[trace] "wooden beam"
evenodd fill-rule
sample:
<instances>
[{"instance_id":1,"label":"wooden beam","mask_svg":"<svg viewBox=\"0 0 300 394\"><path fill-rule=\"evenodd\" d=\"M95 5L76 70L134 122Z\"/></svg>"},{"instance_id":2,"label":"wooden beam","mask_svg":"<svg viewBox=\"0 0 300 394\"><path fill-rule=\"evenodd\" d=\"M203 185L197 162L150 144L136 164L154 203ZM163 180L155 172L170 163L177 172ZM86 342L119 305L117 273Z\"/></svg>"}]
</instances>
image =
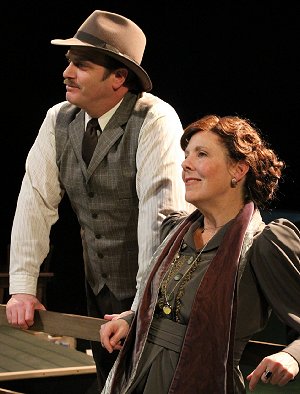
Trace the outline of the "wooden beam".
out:
<instances>
[{"instance_id":1,"label":"wooden beam","mask_svg":"<svg viewBox=\"0 0 300 394\"><path fill-rule=\"evenodd\" d=\"M34 324L28 329L31 330L44 332L56 336L67 336L94 341L100 341L99 329L101 325L106 323L108 320L103 319L71 314L40 310L35 310ZM0 325L12 327L8 322L6 316L6 305L0 303Z\"/></svg>"}]
</instances>

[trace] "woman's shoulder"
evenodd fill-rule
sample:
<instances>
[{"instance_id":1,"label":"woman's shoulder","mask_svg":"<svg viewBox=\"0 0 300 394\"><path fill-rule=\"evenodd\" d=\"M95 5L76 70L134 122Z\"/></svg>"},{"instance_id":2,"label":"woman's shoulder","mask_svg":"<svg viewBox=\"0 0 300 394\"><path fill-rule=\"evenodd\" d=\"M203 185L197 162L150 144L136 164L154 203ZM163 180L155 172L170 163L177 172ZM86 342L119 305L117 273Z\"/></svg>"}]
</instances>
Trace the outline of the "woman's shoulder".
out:
<instances>
[{"instance_id":1,"label":"woman's shoulder","mask_svg":"<svg viewBox=\"0 0 300 394\"><path fill-rule=\"evenodd\" d=\"M162 223L160 231L160 236L161 242L163 241L170 232L187 218L187 217L192 213L181 210L179 211L175 211L166 216Z\"/></svg>"},{"instance_id":2,"label":"woman's shoulder","mask_svg":"<svg viewBox=\"0 0 300 394\"><path fill-rule=\"evenodd\" d=\"M252 254L254 258L253 262L255 266L259 266L266 265L274 267L275 262L281 265L283 261L288 262L298 269L300 268L300 231L298 227L288 219L280 218L271 221L270 223L266 224L262 231L256 236L253 243Z\"/></svg>"},{"instance_id":3,"label":"woman's shoulder","mask_svg":"<svg viewBox=\"0 0 300 394\"><path fill-rule=\"evenodd\" d=\"M299 246L300 238L300 231L298 227L294 223L287 219L283 218L278 218L266 224L264 228L260 234L257 238L256 242L258 243L273 244L274 242L277 244L279 243L285 245L291 242L296 242L295 246Z\"/></svg>"}]
</instances>

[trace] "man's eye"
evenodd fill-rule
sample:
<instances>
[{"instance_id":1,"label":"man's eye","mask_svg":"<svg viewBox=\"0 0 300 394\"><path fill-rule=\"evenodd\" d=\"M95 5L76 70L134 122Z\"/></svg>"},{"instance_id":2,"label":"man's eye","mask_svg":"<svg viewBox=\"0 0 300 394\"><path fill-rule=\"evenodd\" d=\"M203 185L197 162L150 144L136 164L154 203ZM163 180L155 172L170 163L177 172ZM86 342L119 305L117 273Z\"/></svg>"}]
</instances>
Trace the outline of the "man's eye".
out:
<instances>
[{"instance_id":1,"label":"man's eye","mask_svg":"<svg viewBox=\"0 0 300 394\"><path fill-rule=\"evenodd\" d=\"M77 61L73 62L74 64L77 68L81 68L84 67L84 63L80 61Z\"/></svg>"}]
</instances>

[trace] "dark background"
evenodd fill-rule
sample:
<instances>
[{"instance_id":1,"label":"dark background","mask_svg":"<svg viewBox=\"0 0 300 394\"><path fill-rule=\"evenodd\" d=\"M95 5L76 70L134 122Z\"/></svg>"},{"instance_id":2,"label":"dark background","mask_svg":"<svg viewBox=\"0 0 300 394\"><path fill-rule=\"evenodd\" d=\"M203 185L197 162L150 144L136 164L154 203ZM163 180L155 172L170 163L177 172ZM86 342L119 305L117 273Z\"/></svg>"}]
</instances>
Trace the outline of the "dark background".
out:
<instances>
[{"instance_id":1,"label":"dark background","mask_svg":"<svg viewBox=\"0 0 300 394\"><path fill-rule=\"evenodd\" d=\"M72 1L39 1L3 2L1 14L1 47L2 59L1 76L2 116L1 149L2 186L1 221L1 261L5 261L7 248L17 197L24 171L25 160L48 108L56 103L65 99L65 90L62 73L67 64L65 58L66 48L50 45L50 39L71 37L93 10L100 9L119 13L132 19L144 30L148 40L142 65L150 75L154 87L152 92L172 104L178 112L184 126L207 113L215 113L221 115L237 115L248 118L261 130L287 166L283 183L273 208L290 211L299 211L299 111L300 107L299 98L299 3L290 1L177 1L84 1L80 3ZM55 276L48 288L48 309L80 314L85 312L83 273L78 223L69 206L68 201L64 200L60 209L60 220L53 228L51 239L54 246L52 265Z\"/></svg>"}]
</instances>

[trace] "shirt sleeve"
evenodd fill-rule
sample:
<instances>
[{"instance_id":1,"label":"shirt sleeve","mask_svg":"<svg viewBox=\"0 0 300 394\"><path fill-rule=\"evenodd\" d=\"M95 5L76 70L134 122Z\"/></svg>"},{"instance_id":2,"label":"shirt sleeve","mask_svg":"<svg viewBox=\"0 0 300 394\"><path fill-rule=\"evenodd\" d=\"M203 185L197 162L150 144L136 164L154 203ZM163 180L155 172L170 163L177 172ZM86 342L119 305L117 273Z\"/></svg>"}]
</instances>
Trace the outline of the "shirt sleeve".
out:
<instances>
[{"instance_id":1,"label":"shirt sleeve","mask_svg":"<svg viewBox=\"0 0 300 394\"><path fill-rule=\"evenodd\" d=\"M163 220L167 215L174 211L183 210L187 212L191 212L191 205L185 201L185 187L182 178L182 171L181 164L184 159L184 153L180 146L180 140L183 130L180 120L173 107L162 101L160 99L148 113L140 132L136 159L137 165L137 170L136 185L139 202L138 236L139 252L138 262L139 268L137 275L137 289L154 252L160 244L160 227ZM136 311L137 300L136 298L131 308Z\"/></svg>"},{"instance_id":2,"label":"shirt sleeve","mask_svg":"<svg viewBox=\"0 0 300 394\"><path fill-rule=\"evenodd\" d=\"M49 252L50 231L52 225L58 220L58 206L63 194L60 188L58 170L56 163L55 134L55 125L57 113L63 102L49 109L39 131L34 143L29 152L26 161L25 168L25 172L18 197L12 228L10 250L10 294L23 293L36 295L37 281L41 264Z\"/></svg>"},{"instance_id":3,"label":"shirt sleeve","mask_svg":"<svg viewBox=\"0 0 300 394\"><path fill-rule=\"evenodd\" d=\"M274 312L283 323L292 328L299 333L299 337L288 346L285 350L289 353L300 363L300 262L300 233L298 228L292 223L285 219L278 219L271 222L254 241L251 259L251 264L253 268L262 292Z\"/></svg>"}]
</instances>

